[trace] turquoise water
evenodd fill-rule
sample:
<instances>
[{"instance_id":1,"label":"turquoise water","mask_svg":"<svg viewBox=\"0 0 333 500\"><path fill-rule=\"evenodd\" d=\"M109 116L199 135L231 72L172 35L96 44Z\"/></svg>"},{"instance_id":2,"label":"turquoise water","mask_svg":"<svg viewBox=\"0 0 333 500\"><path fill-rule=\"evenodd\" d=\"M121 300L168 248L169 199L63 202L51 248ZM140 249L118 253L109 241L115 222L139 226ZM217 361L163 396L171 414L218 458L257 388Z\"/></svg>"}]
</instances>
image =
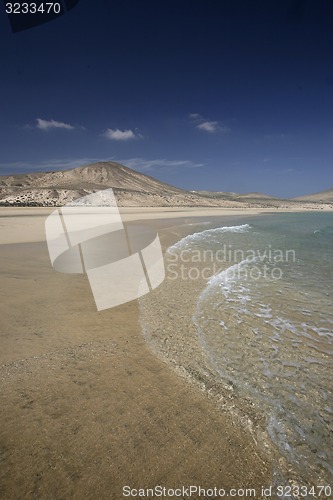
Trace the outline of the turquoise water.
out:
<instances>
[{"instance_id":1,"label":"turquoise water","mask_svg":"<svg viewBox=\"0 0 333 500\"><path fill-rule=\"evenodd\" d=\"M240 396L248 397L267 414L267 431L281 452L301 477L314 483L333 483L333 385L332 381L333 327L333 213L306 213L302 214L283 214L254 218L249 223L233 227L212 228L186 237L170 249L171 253L186 251L188 255L200 257L211 266L212 255L216 255L223 268L209 279L199 298L193 320L196 326L199 341L209 364L221 378L231 384Z\"/></svg>"},{"instance_id":2,"label":"turquoise water","mask_svg":"<svg viewBox=\"0 0 333 500\"><path fill-rule=\"evenodd\" d=\"M169 248L165 254L166 278L161 286L140 299L140 313L143 335L153 351L182 374L197 382L202 390L216 388L217 400L236 420L237 424L245 425L265 448L272 452L276 484L289 483L320 485L333 484L333 384L332 380L333 330L333 213L313 213L277 214L244 218L209 220L185 226L186 231L191 232Z\"/></svg>"}]
</instances>

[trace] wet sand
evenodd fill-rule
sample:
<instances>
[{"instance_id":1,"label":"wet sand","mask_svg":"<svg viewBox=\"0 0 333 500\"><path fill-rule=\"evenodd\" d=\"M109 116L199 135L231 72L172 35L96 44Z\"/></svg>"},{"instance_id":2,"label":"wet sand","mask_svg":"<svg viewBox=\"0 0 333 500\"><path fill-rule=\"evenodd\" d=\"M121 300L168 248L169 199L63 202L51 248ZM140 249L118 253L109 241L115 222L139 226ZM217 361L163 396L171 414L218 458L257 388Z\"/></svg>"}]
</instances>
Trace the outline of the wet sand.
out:
<instances>
[{"instance_id":1,"label":"wet sand","mask_svg":"<svg viewBox=\"0 0 333 500\"><path fill-rule=\"evenodd\" d=\"M60 274L53 271L50 265L44 234L44 218L52 209L34 209L0 209L1 316L0 337L1 414L0 419L0 497L7 499L123 499L122 487L142 488L162 485L169 488L193 485L226 488L256 488L259 494L262 485L272 484L272 465L249 431L236 423L230 412L220 408L193 384L178 375L163 360L156 357L145 341L140 328L138 301L97 313L86 276ZM181 236L183 225L211 216L234 215L246 216L260 211L197 210L134 209L123 210L124 218L150 221L160 232L164 248Z\"/></svg>"}]
</instances>

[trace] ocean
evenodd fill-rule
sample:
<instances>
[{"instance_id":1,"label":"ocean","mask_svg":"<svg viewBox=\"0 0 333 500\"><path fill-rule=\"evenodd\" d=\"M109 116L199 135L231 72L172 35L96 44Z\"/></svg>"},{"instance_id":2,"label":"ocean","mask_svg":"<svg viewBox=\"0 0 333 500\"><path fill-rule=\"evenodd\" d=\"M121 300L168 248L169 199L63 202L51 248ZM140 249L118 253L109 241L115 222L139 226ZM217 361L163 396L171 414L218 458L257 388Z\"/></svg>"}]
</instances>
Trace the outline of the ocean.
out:
<instances>
[{"instance_id":1,"label":"ocean","mask_svg":"<svg viewBox=\"0 0 333 500\"><path fill-rule=\"evenodd\" d=\"M333 306L333 213L312 213L285 213L248 218L243 224L208 224L192 227L193 231L168 249L166 253L167 276L158 296L146 298L141 309L146 338L157 353L186 368L194 361L187 361L199 351L207 370L233 390L239 400L245 399L264 414L267 435L301 482L316 484L332 484L333 474ZM188 321L192 323L195 348L188 348L190 341L185 342L173 332L185 314L181 307L184 290L195 290L196 296ZM152 307L158 302L160 306L164 328L149 327Z\"/></svg>"}]
</instances>

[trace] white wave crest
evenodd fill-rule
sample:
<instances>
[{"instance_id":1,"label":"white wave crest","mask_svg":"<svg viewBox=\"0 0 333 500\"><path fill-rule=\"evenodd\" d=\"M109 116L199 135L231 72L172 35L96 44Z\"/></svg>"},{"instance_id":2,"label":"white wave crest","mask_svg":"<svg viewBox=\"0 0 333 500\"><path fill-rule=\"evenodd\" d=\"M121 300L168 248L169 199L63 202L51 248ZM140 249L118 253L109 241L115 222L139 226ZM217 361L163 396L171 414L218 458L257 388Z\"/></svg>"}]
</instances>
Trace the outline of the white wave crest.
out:
<instances>
[{"instance_id":1,"label":"white wave crest","mask_svg":"<svg viewBox=\"0 0 333 500\"><path fill-rule=\"evenodd\" d=\"M174 251L181 250L187 247L193 243L197 243L210 237L218 235L224 233L243 233L248 231L252 227L248 224L241 224L243 225L231 226L224 226L216 228L209 229L191 234L183 238L173 245L172 245L167 249L166 253L173 253Z\"/></svg>"}]
</instances>

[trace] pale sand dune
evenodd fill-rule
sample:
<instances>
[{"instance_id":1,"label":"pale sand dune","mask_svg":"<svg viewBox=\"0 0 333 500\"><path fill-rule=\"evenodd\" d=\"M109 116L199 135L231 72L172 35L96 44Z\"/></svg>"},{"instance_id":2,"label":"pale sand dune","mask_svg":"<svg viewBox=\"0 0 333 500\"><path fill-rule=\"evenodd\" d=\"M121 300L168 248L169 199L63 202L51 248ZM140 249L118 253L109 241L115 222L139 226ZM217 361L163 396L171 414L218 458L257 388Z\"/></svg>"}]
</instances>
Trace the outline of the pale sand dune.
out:
<instances>
[{"instance_id":1,"label":"pale sand dune","mask_svg":"<svg viewBox=\"0 0 333 500\"><path fill-rule=\"evenodd\" d=\"M96 312L85 276L58 274L50 267L44 234L44 219L51 209L1 209L1 320L0 337L1 349L0 496L7 499L29 498L48 499L122 499L122 486L128 484L135 488L160 484L170 487L193 484L226 487L259 487L272 482L272 466L247 431L236 426L229 415L217 410L215 404L188 382L178 376L152 354L141 335L136 301L100 313ZM181 236L182 225L213 215L213 211L183 210L136 210L127 210L126 218L149 220L160 232L164 247ZM215 209L215 215L231 213Z\"/></svg>"}]
</instances>

